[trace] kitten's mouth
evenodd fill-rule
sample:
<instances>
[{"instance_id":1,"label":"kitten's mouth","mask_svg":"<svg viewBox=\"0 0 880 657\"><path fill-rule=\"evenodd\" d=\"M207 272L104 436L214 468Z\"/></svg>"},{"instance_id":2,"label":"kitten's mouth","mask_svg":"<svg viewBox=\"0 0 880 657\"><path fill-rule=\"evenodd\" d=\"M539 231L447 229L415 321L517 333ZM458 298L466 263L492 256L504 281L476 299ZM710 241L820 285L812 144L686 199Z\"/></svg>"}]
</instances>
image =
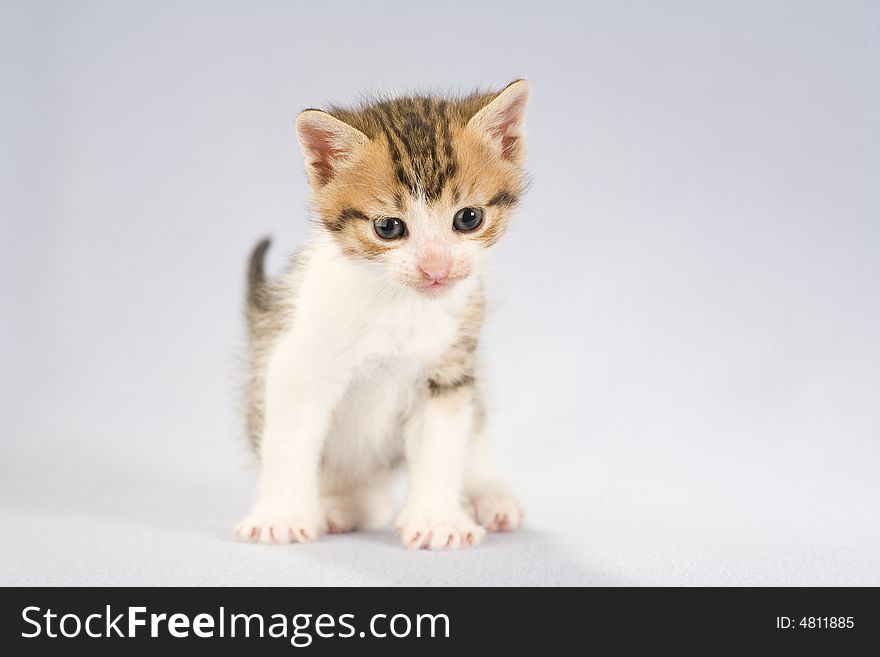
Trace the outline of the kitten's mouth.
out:
<instances>
[{"instance_id":1,"label":"kitten's mouth","mask_svg":"<svg viewBox=\"0 0 880 657\"><path fill-rule=\"evenodd\" d=\"M442 280L436 280L428 282L423 282L414 286L416 290L429 296L438 296L446 292L454 285L455 281L451 279L446 279Z\"/></svg>"}]
</instances>

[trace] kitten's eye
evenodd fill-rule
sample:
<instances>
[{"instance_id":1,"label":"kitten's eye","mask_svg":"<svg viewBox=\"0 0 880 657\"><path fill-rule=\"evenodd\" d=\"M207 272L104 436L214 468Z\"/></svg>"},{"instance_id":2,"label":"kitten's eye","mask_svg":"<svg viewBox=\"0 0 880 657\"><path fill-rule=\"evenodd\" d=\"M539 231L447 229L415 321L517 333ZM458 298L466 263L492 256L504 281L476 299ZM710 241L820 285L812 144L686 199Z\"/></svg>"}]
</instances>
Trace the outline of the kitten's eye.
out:
<instances>
[{"instance_id":1,"label":"kitten's eye","mask_svg":"<svg viewBox=\"0 0 880 657\"><path fill-rule=\"evenodd\" d=\"M468 208L459 209L454 218L453 225L455 230L467 232L472 231L479 227L482 224L483 212L481 208Z\"/></svg>"},{"instance_id":2,"label":"kitten's eye","mask_svg":"<svg viewBox=\"0 0 880 657\"><path fill-rule=\"evenodd\" d=\"M406 226L404 222L398 218L382 217L373 222L375 232L381 238L385 240L392 240L402 238L406 233Z\"/></svg>"}]
</instances>

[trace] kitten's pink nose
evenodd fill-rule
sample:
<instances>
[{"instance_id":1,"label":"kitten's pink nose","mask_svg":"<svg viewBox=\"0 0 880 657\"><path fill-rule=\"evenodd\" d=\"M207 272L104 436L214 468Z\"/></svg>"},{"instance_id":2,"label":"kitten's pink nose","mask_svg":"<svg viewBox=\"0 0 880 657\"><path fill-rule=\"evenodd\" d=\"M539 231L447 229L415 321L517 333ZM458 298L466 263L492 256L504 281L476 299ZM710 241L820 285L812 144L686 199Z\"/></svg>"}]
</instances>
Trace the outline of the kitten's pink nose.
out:
<instances>
[{"instance_id":1,"label":"kitten's pink nose","mask_svg":"<svg viewBox=\"0 0 880 657\"><path fill-rule=\"evenodd\" d=\"M449 257L439 254L432 253L420 259L418 266L423 278L435 282L442 282L448 278L452 265L452 261Z\"/></svg>"}]
</instances>

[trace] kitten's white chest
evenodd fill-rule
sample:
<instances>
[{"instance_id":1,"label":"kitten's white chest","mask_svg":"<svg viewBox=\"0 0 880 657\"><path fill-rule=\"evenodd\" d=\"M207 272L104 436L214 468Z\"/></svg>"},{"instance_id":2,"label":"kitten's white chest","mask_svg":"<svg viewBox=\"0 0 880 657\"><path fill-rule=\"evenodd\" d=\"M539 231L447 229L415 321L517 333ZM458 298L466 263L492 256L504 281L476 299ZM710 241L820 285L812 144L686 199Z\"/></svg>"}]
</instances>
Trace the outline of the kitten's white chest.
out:
<instances>
[{"instance_id":1,"label":"kitten's white chest","mask_svg":"<svg viewBox=\"0 0 880 657\"><path fill-rule=\"evenodd\" d=\"M426 368L444 355L458 339L461 311L467 300L468 288L464 286L441 299L421 298L413 294L383 299L366 282L353 281L344 295L323 298L326 303L334 302L332 323L346 330L337 343L336 358L346 361L349 369L344 392L334 408L332 423L324 450L324 467L356 476L356 472L388 467L402 456L401 424L426 390Z\"/></svg>"},{"instance_id":2,"label":"kitten's white chest","mask_svg":"<svg viewBox=\"0 0 880 657\"><path fill-rule=\"evenodd\" d=\"M432 301L428 303L417 301L409 304L403 304L398 308L391 309L386 319L387 324L377 326L379 331L394 336L394 355L406 359L412 358L427 363L441 356L454 342L458 334L459 321L451 307Z\"/></svg>"}]
</instances>

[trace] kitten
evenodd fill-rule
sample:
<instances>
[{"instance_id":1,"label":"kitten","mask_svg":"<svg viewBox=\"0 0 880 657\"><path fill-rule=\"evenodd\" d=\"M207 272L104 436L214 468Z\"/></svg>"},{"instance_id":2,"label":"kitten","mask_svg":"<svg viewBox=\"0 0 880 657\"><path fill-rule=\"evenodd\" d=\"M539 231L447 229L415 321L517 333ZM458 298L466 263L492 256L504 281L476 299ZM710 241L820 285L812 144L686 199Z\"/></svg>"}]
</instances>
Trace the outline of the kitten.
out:
<instances>
[{"instance_id":1,"label":"kitten","mask_svg":"<svg viewBox=\"0 0 880 657\"><path fill-rule=\"evenodd\" d=\"M520 79L499 92L449 100L421 96L382 101L355 109L306 110L299 115L296 126L313 194L316 229L309 242L276 281L266 281L262 267L268 241L258 243L250 262L247 302L251 371L248 393L248 430L260 460L259 492L253 511L234 530L240 539L268 543L309 542L321 535L383 525L392 518L388 487L394 470L404 463L409 473L408 494L395 523L406 548L456 549L478 544L488 531L515 529L521 522L522 510L490 470L481 384L475 372L475 358L485 308L480 268L486 254L503 234L524 187L522 125L530 87Z\"/></svg>"}]
</instances>

